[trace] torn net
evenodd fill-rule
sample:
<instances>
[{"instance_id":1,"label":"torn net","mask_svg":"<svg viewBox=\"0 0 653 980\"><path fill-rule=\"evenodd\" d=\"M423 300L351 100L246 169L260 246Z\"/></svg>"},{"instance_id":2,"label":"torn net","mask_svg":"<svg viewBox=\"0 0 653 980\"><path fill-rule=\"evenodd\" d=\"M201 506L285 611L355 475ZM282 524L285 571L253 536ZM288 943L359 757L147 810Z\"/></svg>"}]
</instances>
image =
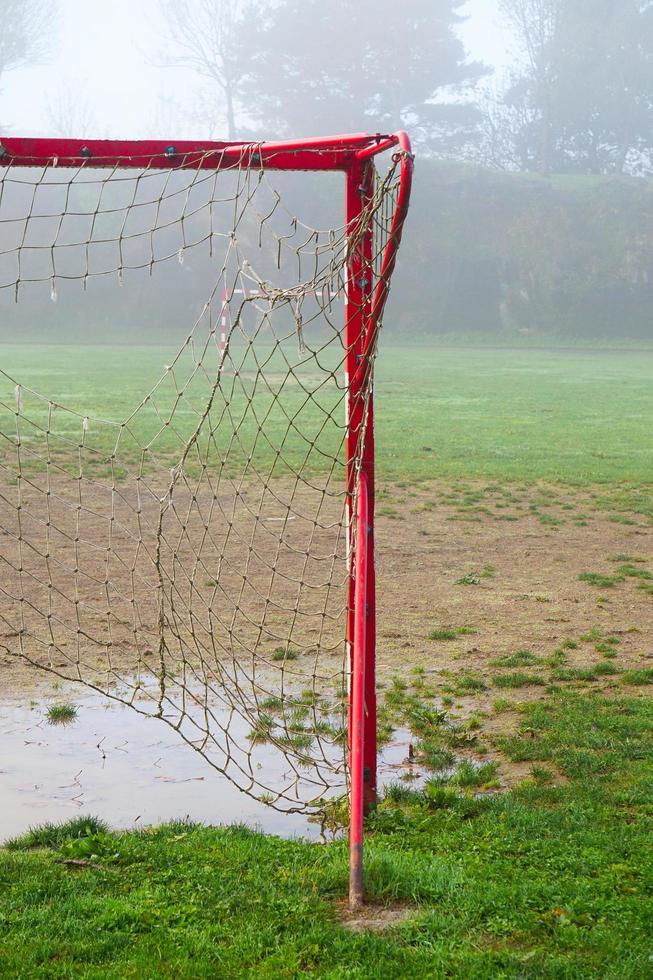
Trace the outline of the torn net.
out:
<instances>
[{"instance_id":1,"label":"torn net","mask_svg":"<svg viewBox=\"0 0 653 980\"><path fill-rule=\"evenodd\" d=\"M214 171L194 166L130 171L82 163L78 169L4 167L0 172L0 311L22 328L30 316L52 321L55 332L63 303L85 318L97 307L111 311L116 290L129 297L118 312L103 315L107 338L135 305L147 308L150 327L165 319L157 293L173 301L177 282L189 284L197 310L185 338L150 390L124 413L103 417L89 404L37 392L35 384L0 370L0 572L0 621L4 654L97 690L145 714L160 717L211 764L247 793L283 810L314 810L346 788L348 661L346 623L354 541L350 541L345 452L348 388L343 304L351 256L369 225L375 233L370 269L378 280L395 213L399 180L397 157L380 177L356 229L328 225L334 194L320 191L315 174L291 197L289 178L238 165ZM368 371L360 398L367 404L373 379ZM304 211L325 221L317 228L299 217Z\"/></svg>"}]
</instances>

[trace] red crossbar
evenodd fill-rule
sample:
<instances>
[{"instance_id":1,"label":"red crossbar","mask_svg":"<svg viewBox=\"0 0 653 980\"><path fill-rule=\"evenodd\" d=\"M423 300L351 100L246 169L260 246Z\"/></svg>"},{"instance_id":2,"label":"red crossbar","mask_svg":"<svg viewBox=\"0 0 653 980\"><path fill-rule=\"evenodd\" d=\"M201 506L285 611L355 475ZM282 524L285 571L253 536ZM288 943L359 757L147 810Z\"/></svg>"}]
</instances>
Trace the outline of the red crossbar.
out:
<instances>
[{"instance_id":1,"label":"red crossbar","mask_svg":"<svg viewBox=\"0 0 653 980\"><path fill-rule=\"evenodd\" d=\"M368 158L399 144L400 135L370 134L350 134L346 135L278 142L170 141L158 140L130 141L0 137L0 165L43 167L55 165L72 168L84 167L177 169L227 169L240 166L284 170L348 170L361 152Z\"/></svg>"}]
</instances>

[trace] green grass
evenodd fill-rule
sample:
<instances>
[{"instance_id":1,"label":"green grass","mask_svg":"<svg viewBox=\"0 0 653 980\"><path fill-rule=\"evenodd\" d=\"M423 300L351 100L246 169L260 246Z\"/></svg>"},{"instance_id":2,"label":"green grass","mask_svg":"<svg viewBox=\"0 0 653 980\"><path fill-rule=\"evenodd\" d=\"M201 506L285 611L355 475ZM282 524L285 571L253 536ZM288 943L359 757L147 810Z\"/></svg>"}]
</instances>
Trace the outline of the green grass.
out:
<instances>
[{"instance_id":1,"label":"green grass","mask_svg":"<svg viewBox=\"0 0 653 980\"><path fill-rule=\"evenodd\" d=\"M551 675L553 680L565 682L591 682L596 681L599 675L595 666L591 667L584 667L574 668L560 667L553 670Z\"/></svg>"},{"instance_id":2,"label":"green grass","mask_svg":"<svg viewBox=\"0 0 653 980\"><path fill-rule=\"evenodd\" d=\"M602 588L609 588L613 587L618 583L624 581L623 576L610 576L598 573L590 572L584 572L578 575L579 581Z\"/></svg>"},{"instance_id":3,"label":"green grass","mask_svg":"<svg viewBox=\"0 0 653 980\"><path fill-rule=\"evenodd\" d=\"M575 641L571 639L566 639L561 643L560 648L563 650L573 650L578 649L579 644Z\"/></svg>"},{"instance_id":4,"label":"green grass","mask_svg":"<svg viewBox=\"0 0 653 980\"><path fill-rule=\"evenodd\" d=\"M277 662L291 660L295 660L299 658L299 651L290 648L278 647L273 652L271 658L272 661Z\"/></svg>"},{"instance_id":5,"label":"green grass","mask_svg":"<svg viewBox=\"0 0 653 980\"><path fill-rule=\"evenodd\" d=\"M498 714L502 713L506 711L510 711L514 707L513 703L509 699L503 698L496 698L493 703L493 708L494 712Z\"/></svg>"},{"instance_id":6,"label":"green grass","mask_svg":"<svg viewBox=\"0 0 653 980\"><path fill-rule=\"evenodd\" d=\"M582 483L631 481L650 482L647 454L650 419L653 415L653 354L632 352L506 351L401 347L382 342L378 361L376 410L379 423L381 472L388 477L398 470L412 470L415 477L484 477L506 480L566 480Z\"/></svg>"},{"instance_id":7,"label":"green grass","mask_svg":"<svg viewBox=\"0 0 653 980\"><path fill-rule=\"evenodd\" d=\"M516 734L497 740L507 757L532 762L532 778L505 795L476 798L478 783L492 784L496 764L466 765L447 781L433 780L421 791L399 785L390 789L368 824L366 883L369 900L381 906L400 904L411 911L405 922L382 934L351 934L340 926L337 909L347 890L347 843L324 845L268 837L240 827L210 829L179 823L141 833L107 834L101 824L90 820L32 835L0 853L0 976L28 978L160 977L371 978L389 980L418 977L595 978L602 980L637 980L651 975L653 883L650 845L653 823L653 703L647 698L606 699L564 692L545 702L524 706ZM87 862L78 870L60 862L67 860ZM555 785L558 771L567 783Z\"/></svg>"},{"instance_id":8,"label":"green grass","mask_svg":"<svg viewBox=\"0 0 653 980\"><path fill-rule=\"evenodd\" d=\"M47 710L46 715L48 722L53 725L63 725L70 724L77 718L77 710L76 706L67 702L65 703L51 705Z\"/></svg>"},{"instance_id":9,"label":"green grass","mask_svg":"<svg viewBox=\"0 0 653 980\"><path fill-rule=\"evenodd\" d=\"M390 790L369 823L366 865L368 896L381 905L398 902L414 908L414 918L383 936L349 934L338 925L335 902L346 895L346 843L323 846L265 837L242 828L210 829L178 824L138 834L109 834L102 822L90 817L32 830L0 852L0 977L319 977L330 978L473 977L638 978L651 975L653 900L650 844L653 821L653 707L644 696L653 679L652 669L621 671L603 659L592 667L566 668L564 651L577 645L567 640L546 662L559 683L611 682L612 691L641 686L642 699L602 699L596 694L563 689L546 702L516 706L504 698L494 700L496 712L515 710L521 728L510 737L493 736L495 749L516 762L532 762L532 777L507 795L478 799L478 788L496 788L496 763L473 764L458 754L487 752L472 723L455 729L415 693L425 680L395 681L386 696L388 734L395 711L414 732L417 758L436 773L421 791L401 785ZM650 483L653 353L627 352L453 350L383 341L377 365L377 439L380 478L408 483L432 478L509 481L615 485L582 507L624 525L653 520L653 498L627 486ZM171 360L172 349L17 346L2 347L2 369L78 412L119 422L129 413ZM459 697L493 686L507 689L546 683L542 676L518 670L488 679L469 674L451 679ZM588 585L650 588L650 574L624 553L612 575L588 571ZM476 521L489 512L483 492L463 488L450 495L458 519ZM252 451L255 464L272 462L272 452L251 418L241 426L243 455ZM323 414L296 386L289 386L287 407L299 412L295 425L319 422ZM182 436L194 425L206 388L190 384L178 419ZM157 416L145 413L123 448L128 458L157 431ZM543 489L532 515L562 535L555 497ZM5 384L0 396L0 431L15 431L13 386ZM102 453L111 453L116 429L91 423L87 440ZM580 638L609 660L617 640L594 629ZM525 668L539 663L527 650L495 660L494 667ZM282 440L289 421L273 411L265 426L273 444ZM266 742L276 722L264 712L249 737ZM292 463L302 459L302 441L291 431L283 452ZM457 580L478 587L495 573L489 565ZM58 430L74 438L81 422L56 412ZM430 636L445 643L471 631L444 627ZM43 423L46 411L23 392L23 408ZM311 731L293 733L290 746L300 751L311 746ZM277 662L298 658L298 652L281 646L269 655ZM166 431L161 451L174 455L179 440ZM158 407L164 415L171 408L173 391L162 391ZM236 390L230 407L236 417L246 394ZM260 708L279 713L284 702L268 698ZM508 494L504 505L522 514L518 496ZM322 405L332 411L337 396L323 392ZM88 862L76 872L61 860ZM271 403L262 389L261 418ZM294 709L300 723L307 710L300 705ZM556 786L557 772L570 782ZM25 448L35 435L25 430ZM253 378L242 379L247 394Z\"/></svg>"},{"instance_id":10,"label":"green grass","mask_svg":"<svg viewBox=\"0 0 653 980\"><path fill-rule=\"evenodd\" d=\"M479 765L475 765L468 760L464 760L458 767L455 773L451 776L450 781L451 784L462 788L481 787L486 785L493 780L496 775L498 768L498 763L494 762L490 762Z\"/></svg>"},{"instance_id":11,"label":"green grass","mask_svg":"<svg viewBox=\"0 0 653 980\"><path fill-rule=\"evenodd\" d=\"M638 686L653 684L653 668L647 668L645 669L635 669L626 671L625 670L621 676L621 680L624 684L628 684Z\"/></svg>"},{"instance_id":12,"label":"green grass","mask_svg":"<svg viewBox=\"0 0 653 980\"><path fill-rule=\"evenodd\" d=\"M418 740L415 747L420 762L426 767L433 770L440 770L453 767L456 762L456 757L451 751L443 747L437 742L435 743L428 739L423 740Z\"/></svg>"},{"instance_id":13,"label":"green grass","mask_svg":"<svg viewBox=\"0 0 653 980\"><path fill-rule=\"evenodd\" d=\"M630 564L621 565L618 570L620 574L626 577L636 578L648 581L653 580L653 573L650 572L644 569L638 568Z\"/></svg>"},{"instance_id":14,"label":"green grass","mask_svg":"<svg viewBox=\"0 0 653 980\"><path fill-rule=\"evenodd\" d=\"M510 673L496 675L491 682L497 687L504 689L516 688L535 685L540 686L545 684L544 679L538 675L528 674L524 672L517 671Z\"/></svg>"},{"instance_id":15,"label":"green grass","mask_svg":"<svg viewBox=\"0 0 653 980\"><path fill-rule=\"evenodd\" d=\"M467 693L480 691L485 689L486 686L482 678L470 675L460 676L455 678L455 682L456 690L461 693Z\"/></svg>"},{"instance_id":16,"label":"green grass","mask_svg":"<svg viewBox=\"0 0 653 980\"><path fill-rule=\"evenodd\" d=\"M447 349L424 344L404 343L385 337L382 342L376 370L379 473L384 479L495 478L504 481L570 481L578 484L650 482L649 428L653 410L653 353L618 351ZM159 378L174 353L173 348L19 345L2 346L2 368L19 381L82 413L120 422ZM192 410L200 406L206 388L198 382L186 389L180 423L189 427L197 420ZM14 432L12 409L16 399L10 384L0 398L8 408L0 410L0 430ZM116 432L91 425L86 439L110 452ZM144 443L156 430L158 421L152 412L136 423L137 442ZM267 424L273 441L287 430L287 419L274 411ZM257 423L251 418L242 434L244 450L252 444ZM292 436L284 450L295 460L302 453L301 441ZM289 407L302 405L302 391L298 384L288 391ZM25 394L23 407L45 420L46 407L35 405ZM259 441L256 447L257 461L272 460L271 450ZM315 420L322 417L319 409L306 404L296 424L315 413ZM159 395L163 412L171 407L173 387ZM171 433L163 439L163 449L174 449L175 441ZM235 393L232 408L236 415L243 395ZM64 416L60 414L56 425L64 426ZM124 452L134 452L127 441Z\"/></svg>"},{"instance_id":17,"label":"green grass","mask_svg":"<svg viewBox=\"0 0 653 980\"><path fill-rule=\"evenodd\" d=\"M595 644L594 648L596 652L600 653L606 657L615 657L619 654L617 648L621 642L619 638L614 636L607 638L603 641Z\"/></svg>"},{"instance_id":18,"label":"green grass","mask_svg":"<svg viewBox=\"0 0 653 980\"><path fill-rule=\"evenodd\" d=\"M437 641L454 641L458 636L457 630L445 629L435 629L429 633L429 639Z\"/></svg>"},{"instance_id":19,"label":"green grass","mask_svg":"<svg viewBox=\"0 0 653 980\"><path fill-rule=\"evenodd\" d=\"M444 642L452 641L462 636L466 636L475 634L476 630L466 627L458 627L460 628L446 629L435 629L428 634L429 639Z\"/></svg>"},{"instance_id":20,"label":"green grass","mask_svg":"<svg viewBox=\"0 0 653 980\"><path fill-rule=\"evenodd\" d=\"M539 662L539 658L530 650L517 650L514 654L503 656L490 661L492 666L510 668L514 668L528 666L533 666Z\"/></svg>"},{"instance_id":21,"label":"green grass","mask_svg":"<svg viewBox=\"0 0 653 980\"><path fill-rule=\"evenodd\" d=\"M106 834L110 831L108 825L96 817L90 816L74 818L61 824L48 823L32 828L21 836L8 840L4 846L10 850L30 850L44 848L56 849L68 842L101 834Z\"/></svg>"},{"instance_id":22,"label":"green grass","mask_svg":"<svg viewBox=\"0 0 653 980\"><path fill-rule=\"evenodd\" d=\"M536 783L543 785L551 784L554 780L554 775L552 771L546 767L535 765L531 766L531 774Z\"/></svg>"}]
</instances>

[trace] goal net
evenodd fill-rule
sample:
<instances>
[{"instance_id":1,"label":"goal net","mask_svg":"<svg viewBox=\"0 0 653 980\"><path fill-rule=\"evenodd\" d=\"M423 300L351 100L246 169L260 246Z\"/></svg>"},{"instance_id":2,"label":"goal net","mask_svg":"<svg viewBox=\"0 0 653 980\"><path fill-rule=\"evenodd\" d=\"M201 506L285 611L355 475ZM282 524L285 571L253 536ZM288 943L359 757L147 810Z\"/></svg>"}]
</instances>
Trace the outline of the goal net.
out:
<instances>
[{"instance_id":1,"label":"goal net","mask_svg":"<svg viewBox=\"0 0 653 980\"><path fill-rule=\"evenodd\" d=\"M73 339L116 344L125 370L102 373L103 351L93 359L93 374L75 387L62 371L50 371L41 345L19 376L5 361L0 372L0 650L7 679L16 661L90 687L146 715L157 716L240 789L282 810L314 811L347 786L349 697L354 619L357 493L363 474L373 516L372 370L381 318L407 207L411 161L408 142L401 136L349 137L281 144L162 144L3 139L0 148L0 311L4 341ZM135 398L131 388L135 339L148 345L162 368ZM373 574L366 598L368 668L373 669ZM373 674L367 674L367 725L373 724Z\"/></svg>"}]
</instances>

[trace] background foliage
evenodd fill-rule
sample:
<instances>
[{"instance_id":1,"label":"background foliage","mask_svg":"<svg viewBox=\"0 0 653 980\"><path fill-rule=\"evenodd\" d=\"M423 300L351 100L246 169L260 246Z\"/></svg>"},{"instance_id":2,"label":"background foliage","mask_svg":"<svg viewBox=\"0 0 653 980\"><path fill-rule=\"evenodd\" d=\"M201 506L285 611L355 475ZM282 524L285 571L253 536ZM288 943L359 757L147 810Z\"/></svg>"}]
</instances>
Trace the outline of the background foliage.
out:
<instances>
[{"instance_id":1,"label":"background foliage","mask_svg":"<svg viewBox=\"0 0 653 980\"><path fill-rule=\"evenodd\" d=\"M468 165L419 161L414 203L394 290L394 319L388 318L387 327L438 335L468 333L550 336L558 338L653 338L653 182L629 177L588 177L503 174Z\"/></svg>"}]
</instances>

